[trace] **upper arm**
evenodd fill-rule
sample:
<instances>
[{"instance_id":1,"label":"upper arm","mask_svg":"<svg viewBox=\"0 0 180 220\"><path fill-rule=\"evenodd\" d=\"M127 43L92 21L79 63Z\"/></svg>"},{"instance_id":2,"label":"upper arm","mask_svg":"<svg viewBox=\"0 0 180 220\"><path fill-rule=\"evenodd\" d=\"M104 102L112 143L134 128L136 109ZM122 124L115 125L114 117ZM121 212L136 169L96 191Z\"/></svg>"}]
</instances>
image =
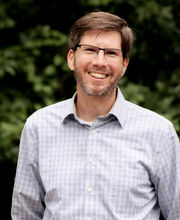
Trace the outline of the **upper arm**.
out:
<instances>
[{"instance_id":1,"label":"upper arm","mask_svg":"<svg viewBox=\"0 0 180 220\"><path fill-rule=\"evenodd\" d=\"M173 127L171 126L170 125L168 133L166 135L162 141L161 139L161 145L162 149L160 154L159 155L157 163L159 167L158 168L157 178L156 191L158 198L159 205L162 213L165 218L166 219L171 220L180 219L180 146L178 138Z\"/></svg>"},{"instance_id":2,"label":"upper arm","mask_svg":"<svg viewBox=\"0 0 180 220\"><path fill-rule=\"evenodd\" d=\"M44 191L39 173L38 164L38 136L37 132L31 123L27 122L24 127L21 137L19 155L15 181L12 202L12 209L11 211L13 220L18 219L42 219L44 210L43 199L44 195Z\"/></svg>"}]
</instances>

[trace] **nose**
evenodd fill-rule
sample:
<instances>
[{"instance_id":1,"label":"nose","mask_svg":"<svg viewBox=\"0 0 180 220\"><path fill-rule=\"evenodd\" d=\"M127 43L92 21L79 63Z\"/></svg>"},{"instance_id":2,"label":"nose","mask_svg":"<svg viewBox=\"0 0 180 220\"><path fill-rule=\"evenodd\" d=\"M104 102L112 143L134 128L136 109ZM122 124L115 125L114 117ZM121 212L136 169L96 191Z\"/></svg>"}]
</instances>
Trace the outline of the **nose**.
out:
<instances>
[{"instance_id":1,"label":"nose","mask_svg":"<svg viewBox=\"0 0 180 220\"><path fill-rule=\"evenodd\" d=\"M93 61L93 65L100 66L106 66L107 64L107 63L104 52L103 50L99 50L99 51L95 57Z\"/></svg>"}]
</instances>

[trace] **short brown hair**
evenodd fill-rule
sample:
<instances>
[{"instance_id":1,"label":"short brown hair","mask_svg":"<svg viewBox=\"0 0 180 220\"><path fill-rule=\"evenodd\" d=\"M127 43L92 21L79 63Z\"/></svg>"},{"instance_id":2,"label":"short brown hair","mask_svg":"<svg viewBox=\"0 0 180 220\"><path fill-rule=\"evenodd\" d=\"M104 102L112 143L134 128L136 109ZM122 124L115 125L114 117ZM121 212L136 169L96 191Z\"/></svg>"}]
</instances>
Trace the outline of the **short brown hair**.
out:
<instances>
[{"instance_id":1,"label":"short brown hair","mask_svg":"<svg viewBox=\"0 0 180 220\"><path fill-rule=\"evenodd\" d=\"M128 25L126 21L118 16L110 13L100 11L98 12L92 12L82 17L75 22L70 31L69 46L72 49L76 49L76 48L80 41L81 37L85 31L92 30L114 31L118 31L120 33L122 40L122 47L123 55L124 59L129 57L133 42L133 33L131 29Z\"/></svg>"}]
</instances>

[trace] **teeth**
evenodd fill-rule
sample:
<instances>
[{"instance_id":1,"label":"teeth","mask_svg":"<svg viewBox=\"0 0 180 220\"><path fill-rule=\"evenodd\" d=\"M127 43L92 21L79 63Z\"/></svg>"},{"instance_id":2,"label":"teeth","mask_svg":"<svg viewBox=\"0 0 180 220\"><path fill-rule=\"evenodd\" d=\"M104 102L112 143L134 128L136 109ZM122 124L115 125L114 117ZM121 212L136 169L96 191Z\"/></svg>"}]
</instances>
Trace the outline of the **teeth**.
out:
<instances>
[{"instance_id":1,"label":"teeth","mask_svg":"<svg viewBox=\"0 0 180 220\"><path fill-rule=\"evenodd\" d=\"M90 75L93 77L100 79L104 79L108 76L106 74L102 74L93 72L89 72L89 76Z\"/></svg>"}]
</instances>

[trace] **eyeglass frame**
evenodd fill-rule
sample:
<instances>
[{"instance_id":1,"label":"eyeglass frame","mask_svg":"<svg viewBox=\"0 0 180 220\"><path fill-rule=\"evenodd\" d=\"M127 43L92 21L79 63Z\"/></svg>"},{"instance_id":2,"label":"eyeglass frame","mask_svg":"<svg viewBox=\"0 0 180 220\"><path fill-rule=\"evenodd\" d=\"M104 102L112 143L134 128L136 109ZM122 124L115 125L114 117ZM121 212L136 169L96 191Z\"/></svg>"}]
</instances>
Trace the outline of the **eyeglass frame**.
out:
<instances>
[{"instance_id":1,"label":"eyeglass frame","mask_svg":"<svg viewBox=\"0 0 180 220\"><path fill-rule=\"evenodd\" d=\"M75 48L74 49L75 51L78 47L81 48L81 46L87 46L88 48L88 46L93 48L96 50L94 52L98 55L100 50L102 50L104 52L104 56L106 56L107 55L105 51L108 50L114 50L119 52L120 50L122 57L123 55L123 50L122 50L118 48L103 48L92 45L86 44L77 44ZM116 55L116 57L121 57L118 55ZM91 52L90 50L89 52ZM113 54L112 55L113 57Z\"/></svg>"}]
</instances>

